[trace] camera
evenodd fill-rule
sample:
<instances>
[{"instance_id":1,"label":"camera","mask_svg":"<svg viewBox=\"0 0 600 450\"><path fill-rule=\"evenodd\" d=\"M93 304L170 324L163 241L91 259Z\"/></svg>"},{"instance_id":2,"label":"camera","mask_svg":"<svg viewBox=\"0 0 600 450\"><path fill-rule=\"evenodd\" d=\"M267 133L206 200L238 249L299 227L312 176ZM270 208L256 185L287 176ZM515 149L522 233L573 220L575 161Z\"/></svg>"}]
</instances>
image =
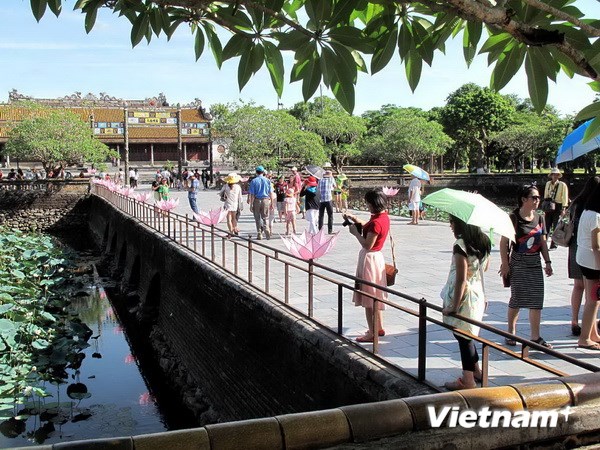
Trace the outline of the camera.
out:
<instances>
[{"instance_id":1,"label":"camera","mask_svg":"<svg viewBox=\"0 0 600 450\"><path fill-rule=\"evenodd\" d=\"M351 225L354 223L346 216L344 216L344 220L342 224L342 226L347 227L345 226Z\"/></svg>"}]
</instances>

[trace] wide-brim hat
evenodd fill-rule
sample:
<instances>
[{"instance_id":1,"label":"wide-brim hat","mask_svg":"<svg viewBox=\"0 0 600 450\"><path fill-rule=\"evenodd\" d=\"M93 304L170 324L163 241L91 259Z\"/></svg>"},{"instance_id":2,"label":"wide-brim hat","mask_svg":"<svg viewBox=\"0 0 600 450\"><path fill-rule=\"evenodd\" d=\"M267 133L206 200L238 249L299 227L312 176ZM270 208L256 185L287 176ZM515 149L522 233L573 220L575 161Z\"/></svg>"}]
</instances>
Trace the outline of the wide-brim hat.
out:
<instances>
[{"instance_id":1,"label":"wide-brim hat","mask_svg":"<svg viewBox=\"0 0 600 450\"><path fill-rule=\"evenodd\" d=\"M344 181L348 179L348 178L345 174L341 173L337 175L337 178L342 181Z\"/></svg>"},{"instance_id":2,"label":"wide-brim hat","mask_svg":"<svg viewBox=\"0 0 600 450\"><path fill-rule=\"evenodd\" d=\"M309 187L316 187L318 184L317 178L313 176L309 176L307 179L306 185Z\"/></svg>"},{"instance_id":3,"label":"wide-brim hat","mask_svg":"<svg viewBox=\"0 0 600 450\"><path fill-rule=\"evenodd\" d=\"M236 173L234 172L229 174L224 178L224 182L228 184L232 184L237 183L241 180L241 177Z\"/></svg>"},{"instance_id":4,"label":"wide-brim hat","mask_svg":"<svg viewBox=\"0 0 600 450\"><path fill-rule=\"evenodd\" d=\"M549 177L554 174L558 174L560 179L562 176L562 174L560 170L556 167L555 167L553 168L552 168L548 176Z\"/></svg>"},{"instance_id":5,"label":"wide-brim hat","mask_svg":"<svg viewBox=\"0 0 600 450\"><path fill-rule=\"evenodd\" d=\"M325 170L324 175L322 176L327 177L331 177L333 174L331 170Z\"/></svg>"}]
</instances>

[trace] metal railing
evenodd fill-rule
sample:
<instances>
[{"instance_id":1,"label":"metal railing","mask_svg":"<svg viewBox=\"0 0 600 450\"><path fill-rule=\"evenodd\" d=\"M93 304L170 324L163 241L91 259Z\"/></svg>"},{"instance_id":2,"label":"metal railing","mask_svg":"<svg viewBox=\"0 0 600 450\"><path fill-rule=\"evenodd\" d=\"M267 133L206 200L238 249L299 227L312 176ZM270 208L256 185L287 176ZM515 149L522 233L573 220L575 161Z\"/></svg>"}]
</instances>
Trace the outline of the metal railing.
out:
<instances>
[{"instance_id":1,"label":"metal railing","mask_svg":"<svg viewBox=\"0 0 600 450\"><path fill-rule=\"evenodd\" d=\"M591 372L600 371L599 367L499 329L488 324L457 315L461 319L503 338L513 339L521 344L521 352L516 352L488 339L451 327L438 318L430 316L431 310L441 313L442 307L428 302L425 298L416 298L398 291L359 279L347 273L320 264L311 260L302 260L284 251L270 247L262 242L241 237L232 238L228 231L212 226L202 225L185 215L162 211L156 207L113 192L102 186L94 185L92 192L117 208L196 254L226 271L239 280L249 284L266 295L291 307L320 324L333 329L343 337L344 316L344 294L357 292L374 300L373 315L374 329L378 329L377 306L381 303L416 320L418 324L418 346L417 379L426 382L427 340L427 323L435 324L462 336L470 338L482 345L481 364L483 375L482 386L488 385L489 358L490 348L557 376L570 375L554 367L529 357L529 350L533 349L555 358ZM337 298L337 314L333 324L315 318L315 301L319 301L319 297L328 297L327 285L332 286ZM396 301L379 299L368 293L355 288L358 284L375 287L385 292ZM296 296L301 302L294 304L291 291L294 280L296 285L306 289L306 295ZM279 286L271 275L276 269L276 265L283 266L283 285ZM379 337L375 334L370 352L378 357L380 352ZM305 278L293 278L292 271L300 272ZM389 359L383 358L386 362L394 364ZM260 268L260 260L264 261Z\"/></svg>"}]
</instances>

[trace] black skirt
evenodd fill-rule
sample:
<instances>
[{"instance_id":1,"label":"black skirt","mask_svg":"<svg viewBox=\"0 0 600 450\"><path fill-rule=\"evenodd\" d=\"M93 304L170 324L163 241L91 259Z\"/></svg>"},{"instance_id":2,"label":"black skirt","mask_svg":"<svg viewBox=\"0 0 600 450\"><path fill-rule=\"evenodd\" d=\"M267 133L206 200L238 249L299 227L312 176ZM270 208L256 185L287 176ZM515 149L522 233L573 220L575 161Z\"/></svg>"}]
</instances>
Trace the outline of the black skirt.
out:
<instances>
[{"instance_id":1,"label":"black skirt","mask_svg":"<svg viewBox=\"0 0 600 450\"><path fill-rule=\"evenodd\" d=\"M539 252L530 254L524 253L512 252L510 262L511 296L509 303L509 307L514 308L519 308L542 309L544 300L544 282L540 254Z\"/></svg>"}]
</instances>

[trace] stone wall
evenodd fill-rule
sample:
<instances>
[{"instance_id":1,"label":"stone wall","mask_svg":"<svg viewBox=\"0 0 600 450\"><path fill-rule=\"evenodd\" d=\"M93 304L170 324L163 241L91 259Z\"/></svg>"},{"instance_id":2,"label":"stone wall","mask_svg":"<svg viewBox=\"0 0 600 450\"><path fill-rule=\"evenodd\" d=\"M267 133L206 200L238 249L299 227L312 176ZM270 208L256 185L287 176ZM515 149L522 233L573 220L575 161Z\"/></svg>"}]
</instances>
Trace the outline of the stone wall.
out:
<instances>
[{"instance_id":1,"label":"stone wall","mask_svg":"<svg viewBox=\"0 0 600 450\"><path fill-rule=\"evenodd\" d=\"M238 420L326 408L369 401L406 397L433 391L399 370L350 345L334 333L239 281L231 275L118 211L102 199L91 196L90 228L96 242L105 249L115 274L122 274L129 300L124 298L122 311L129 311L138 321L131 326L142 334L141 341L152 346L161 366L172 382L177 384L187 405L195 412L201 424L219 421Z\"/></svg>"},{"instance_id":2,"label":"stone wall","mask_svg":"<svg viewBox=\"0 0 600 450\"><path fill-rule=\"evenodd\" d=\"M87 209L85 205L89 185L87 181L51 181L30 182L26 181L0 182L0 226L5 226L12 229L19 229L23 231L53 231L60 232L87 224Z\"/></svg>"}]
</instances>

